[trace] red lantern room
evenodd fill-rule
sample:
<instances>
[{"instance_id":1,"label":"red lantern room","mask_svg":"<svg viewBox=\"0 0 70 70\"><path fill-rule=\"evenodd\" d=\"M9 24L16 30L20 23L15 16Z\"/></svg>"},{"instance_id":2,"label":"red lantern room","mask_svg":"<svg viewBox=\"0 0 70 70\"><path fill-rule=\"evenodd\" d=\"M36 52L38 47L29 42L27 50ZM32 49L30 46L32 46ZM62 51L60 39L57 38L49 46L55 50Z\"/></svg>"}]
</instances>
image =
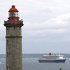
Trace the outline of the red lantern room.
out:
<instances>
[{"instance_id":1,"label":"red lantern room","mask_svg":"<svg viewBox=\"0 0 70 70\"><path fill-rule=\"evenodd\" d=\"M18 13L19 12L15 7L15 5L12 5L12 6L8 12L9 12L9 16L8 20L12 22L17 22L19 20Z\"/></svg>"},{"instance_id":2,"label":"red lantern room","mask_svg":"<svg viewBox=\"0 0 70 70\"><path fill-rule=\"evenodd\" d=\"M9 17L18 17L18 11L15 7L15 5L12 5L12 6L8 12L9 12Z\"/></svg>"},{"instance_id":3,"label":"red lantern room","mask_svg":"<svg viewBox=\"0 0 70 70\"><path fill-rule=\"evenodd\" d=\"M15 5L11 5L13 6L9 9L8 13L9 11L9 16L7 22L6 20L4 25L7 26L22 26L23 25L23 21L21 20L19 20L18 12L20 12L16 9Z\"/></svg>"}]
</instances>

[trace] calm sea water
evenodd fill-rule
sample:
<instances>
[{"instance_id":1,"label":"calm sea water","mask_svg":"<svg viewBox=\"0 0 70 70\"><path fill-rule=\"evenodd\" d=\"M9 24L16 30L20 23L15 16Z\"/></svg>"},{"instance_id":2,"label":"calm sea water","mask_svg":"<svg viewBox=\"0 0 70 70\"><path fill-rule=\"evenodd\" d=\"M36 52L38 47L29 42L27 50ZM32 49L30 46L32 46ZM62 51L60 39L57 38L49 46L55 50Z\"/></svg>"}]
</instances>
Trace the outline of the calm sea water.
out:
<instances>
[{"instance_id":1,"label":"calm sea water","mask_svg":"<svg viewBox=\"0 0 70 70\"><path fill-rule=\"evenodd\" d=\"M39 63L38 60L41 56L42 58L42 54L24 54L22 60L23 58L22 64L23 62L23 70L59 70L60 67L62 67L62 70L70 70L70 54L64 54L66 59L67 59L65 63ZM5 58L6 60L5 55L0 55L0 70L6 70L6 67Z\"/></svg>"}]
</instances>

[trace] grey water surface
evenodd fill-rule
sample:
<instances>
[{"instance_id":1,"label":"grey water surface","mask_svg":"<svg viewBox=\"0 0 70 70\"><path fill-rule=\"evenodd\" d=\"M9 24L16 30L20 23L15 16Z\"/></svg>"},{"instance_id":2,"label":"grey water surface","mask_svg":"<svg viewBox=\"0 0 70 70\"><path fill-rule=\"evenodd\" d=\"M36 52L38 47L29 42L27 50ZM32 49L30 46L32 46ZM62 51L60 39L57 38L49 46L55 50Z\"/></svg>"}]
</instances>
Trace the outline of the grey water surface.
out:
<instances>
[{"instance_id":1,"label":"grey water surface","mask_svg":"<svg viewBox=\"0 0 70 70\"><path fill-rule=\"evenodd\" d=\"M24 54L22 59L23 67L22 65L23 69L24 70L59 70L60 67L62 67L62 70L70 70L70 54L64 54L66 59L65 63L39 63L38 60L41 56L42 57L43 54ZM6 60L5 55L0 55L0 70L6 70Z\"/></svg>"}]
</instances>

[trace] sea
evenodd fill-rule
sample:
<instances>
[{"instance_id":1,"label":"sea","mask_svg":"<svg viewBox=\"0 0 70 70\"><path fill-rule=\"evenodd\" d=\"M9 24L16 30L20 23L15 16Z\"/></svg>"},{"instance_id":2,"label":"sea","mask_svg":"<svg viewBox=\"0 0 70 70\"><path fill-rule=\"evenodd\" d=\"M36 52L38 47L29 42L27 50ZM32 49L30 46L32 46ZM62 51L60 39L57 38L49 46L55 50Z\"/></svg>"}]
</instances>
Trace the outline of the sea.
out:
<instances>
[{"instance_id":1,"label":"sea","mask_svg":"<svg viewBox=\"0 0 70 70\"><path fill-rule=\"evenodd\" d=\"M61 67L62 69L63 70L70 70L70 54L64 54L64 56L66 59L65 63L39 63L38 61L40 57L42 57L43 54L23 54L22 61L22 66L23 64L22 69L23 70L60 70ZM4 54L0 54L0 70L6 70L6 58Z\"/></svg>"}]
</instances>

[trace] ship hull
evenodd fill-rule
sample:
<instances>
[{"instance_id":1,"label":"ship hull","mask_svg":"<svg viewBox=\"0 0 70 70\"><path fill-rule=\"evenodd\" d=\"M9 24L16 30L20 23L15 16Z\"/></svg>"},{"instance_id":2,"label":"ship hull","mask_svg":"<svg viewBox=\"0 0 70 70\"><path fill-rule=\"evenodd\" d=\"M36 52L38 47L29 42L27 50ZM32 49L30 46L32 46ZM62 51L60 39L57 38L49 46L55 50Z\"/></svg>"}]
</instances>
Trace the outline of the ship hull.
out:
<instances>
[{"instance_id":1,"label":"ship hull","mask_svg":"<svg viewBox=\"0 0 70 70\"><path fill-rule=\"evenodd\" d=\"M40 59L42 60L39 60L40 63L63 63L67 60L65 59L63 59L59 60L61 59L53 60L46 60L48 59L44 60Z\"/></svg>"}]
</instances>

